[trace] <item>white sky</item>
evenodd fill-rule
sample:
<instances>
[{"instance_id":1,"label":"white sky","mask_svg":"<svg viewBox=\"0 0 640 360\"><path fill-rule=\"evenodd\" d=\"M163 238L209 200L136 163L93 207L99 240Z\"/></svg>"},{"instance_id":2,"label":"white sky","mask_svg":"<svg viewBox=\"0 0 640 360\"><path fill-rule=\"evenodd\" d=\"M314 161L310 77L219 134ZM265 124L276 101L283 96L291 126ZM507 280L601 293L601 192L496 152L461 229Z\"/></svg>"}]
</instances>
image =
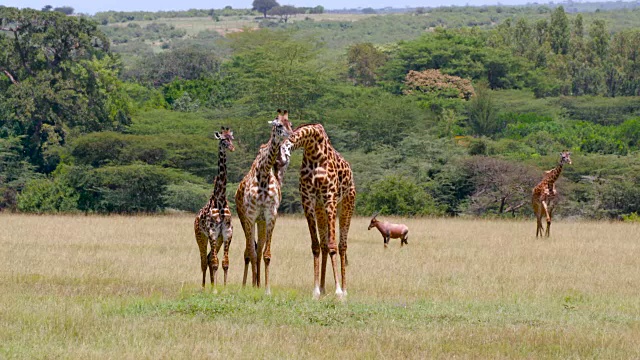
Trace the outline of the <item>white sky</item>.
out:
<instances>
[{"instance_id":1,"label":"white sky","mask_svg":"<svg viewBox=\"0 0 640 360\"><path fill-rule=\"evenodd\" d=\"M47 5L55 7L70 6L74 8L76 13L83 13L94 14L95 12L112 10L121 11L147 11L201 9L221 9L228 5L234 8L250 8L253 0L184 0L180 1L172 0L108 0L98 1L76 0L58 0L54 1L44 0L0 0L0 5L12 7L40 9ZM522 4L529 2L547 3L547 0L505 0L501 1L493 0L433 0L429 1L419 0L351 0L347 1L335 0L276 0L282 5L306 6L313 7L321 4L325 9L362 8L371 7L375 9L382 8L389 6L396 8L424 6L428 7L454 5L458 6L467 5L480 5L484 4L495 5L499 3L507 5Z\"/></svg>"}]
</instances>

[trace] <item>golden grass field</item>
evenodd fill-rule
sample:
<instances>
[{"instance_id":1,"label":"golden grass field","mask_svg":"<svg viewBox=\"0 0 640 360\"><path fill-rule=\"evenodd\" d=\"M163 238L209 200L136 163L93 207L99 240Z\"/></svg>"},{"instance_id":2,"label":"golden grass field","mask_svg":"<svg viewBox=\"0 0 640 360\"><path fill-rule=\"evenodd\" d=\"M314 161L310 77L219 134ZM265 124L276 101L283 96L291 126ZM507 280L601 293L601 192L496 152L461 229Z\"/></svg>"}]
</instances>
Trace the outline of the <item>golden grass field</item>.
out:
<instances>
[{"instance_id":1,"label":"golden grass field","mask_svg":"<svg viewBox=\"0 0 640 360\"><path fill-rule=\"evenodd\" d=\"M274 234L271 271L272 297L264 296L262 289L242 288L244 236L237 220L231 250L230 285L216 293L200 289L199 256L193 233L193 216L37 216L0 214L0 359L134 359L269 358L317 359L425 358L640 359L640 224L554 221L551 238L535 239L535 221L503 221L448 219L406 219L410 230L409 245L401 248L396 238L385 251L379 232L366 230L369 219L355 218L349 239L348 299L341 303L334 298L332 283L319 301L312 301L312 258L306 222L300 217L280 217Z\"/></svg>"}]
</instances>

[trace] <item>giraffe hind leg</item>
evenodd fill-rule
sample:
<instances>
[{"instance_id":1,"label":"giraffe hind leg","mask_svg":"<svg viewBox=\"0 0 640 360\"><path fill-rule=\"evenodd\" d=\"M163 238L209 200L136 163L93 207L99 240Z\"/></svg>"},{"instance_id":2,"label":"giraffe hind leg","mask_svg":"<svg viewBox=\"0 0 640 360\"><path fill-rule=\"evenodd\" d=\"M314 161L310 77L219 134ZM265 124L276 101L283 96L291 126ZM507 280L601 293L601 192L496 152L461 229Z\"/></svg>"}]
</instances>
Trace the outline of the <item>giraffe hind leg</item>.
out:
<instances>
[{"instance_id":1,"label":"giraffe hind leg","mask_svg":"<svg viewBox=\"0 0 640 360\"><path fill-rule=\"evenodd\" d=\"M207 240L206 236L202 233L196 224L195 234L197 243L199 248L201 264L202 278L202 288L204 288L206 283L206 276L208 264L207 245Z\"/></svg>"}]
</instances>

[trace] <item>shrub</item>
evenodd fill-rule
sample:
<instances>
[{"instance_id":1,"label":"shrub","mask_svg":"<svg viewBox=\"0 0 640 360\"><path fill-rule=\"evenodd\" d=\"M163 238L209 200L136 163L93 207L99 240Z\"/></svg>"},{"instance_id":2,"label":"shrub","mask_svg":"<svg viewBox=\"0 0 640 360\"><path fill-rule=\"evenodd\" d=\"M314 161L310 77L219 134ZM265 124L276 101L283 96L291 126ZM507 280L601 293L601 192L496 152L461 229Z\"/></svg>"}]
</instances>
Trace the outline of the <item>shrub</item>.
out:
<instances>
[{"instance_id":1,"label":"shrub","mask_svg":"<svg viewBox=\"0 0 640 360\"><path fill-rule=\"evenodd\" d=\"M23 191L19 194L17 206L19 210L23 212L40 213L47 213L70 212L77 211L79 195L74 189L61 181L48 179L33 179L27 183Z\"/></svg>"},{"instance_id":2,"label":"shrub","mask_svg":"<svg viewBox=\"0 0 640 360\"><path fill-rule=\"evenodd\" d=\"M370 214L378 211L384 215L392 214L397 215L421 215L440 214L443 212L437 206L431 195L408 178L393 175L386 177L380 181L373 184L368 192L365 192L363 196L363 205L360 212L366 214Z\"/></svg>"}]
</instances>

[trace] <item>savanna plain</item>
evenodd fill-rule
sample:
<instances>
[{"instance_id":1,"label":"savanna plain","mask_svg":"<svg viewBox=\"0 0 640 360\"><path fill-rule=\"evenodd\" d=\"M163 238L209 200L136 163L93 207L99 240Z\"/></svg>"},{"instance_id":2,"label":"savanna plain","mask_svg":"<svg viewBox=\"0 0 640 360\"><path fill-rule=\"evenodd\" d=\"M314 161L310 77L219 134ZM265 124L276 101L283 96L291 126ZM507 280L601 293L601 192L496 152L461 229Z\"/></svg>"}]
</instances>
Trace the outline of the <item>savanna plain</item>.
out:
<instances>
[{"instance_id":1,"label":"savanna plain","mask_svg":"<svg viewBox=\"0 0 640 360\"><path fill-rule=\"evenodd\" d=\"M395 238L385 251L379 232L367 230L368 218L354 218L349 238L348 299L342 303L335 298L332 281L327 284L327 295L312 301L313 265L306 222L302 217L280 217L274 231L271 272L272 296L264 295L263 289L241 288L245 239L238 222L234 219L235 232L230 252L231 259L228 286L201 290L199 256L193 232L193 216L35 216L0 214L0 358L112 359L275 358L313 359L424 358L594 358L603 359L640 358L640 224L554 221L550 238L535 238L535 221L475 220L431 218L403 220L411 229L408 246L401 247Z\"/></svg>"}]
</instances>

